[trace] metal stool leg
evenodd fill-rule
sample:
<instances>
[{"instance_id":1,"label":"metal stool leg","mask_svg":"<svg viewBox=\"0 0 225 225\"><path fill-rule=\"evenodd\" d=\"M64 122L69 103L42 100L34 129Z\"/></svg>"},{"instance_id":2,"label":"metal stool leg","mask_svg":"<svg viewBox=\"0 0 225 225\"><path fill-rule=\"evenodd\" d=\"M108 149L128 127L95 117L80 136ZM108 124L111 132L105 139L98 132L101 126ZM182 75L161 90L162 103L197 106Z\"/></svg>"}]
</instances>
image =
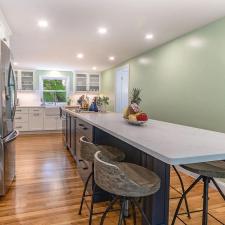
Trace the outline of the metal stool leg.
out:
<instances>
[{"instance_id":1,"label":"metal stool leg","mask_svg":"<svg viewBox=\"0 0 225 225\"><path fill-rule=\"evenodd\" d=\"M93 172L91 172L87 179L85 183L85 185L82 196L81 203L80 204L79 215L81 215L82 210L85 197L88 185L88 184L90 180L92 176L93 178Z\"/></svg>"},{"instance_id":2,"label":"metal stool leg","mask_svg":"<svg viewBox=\"0 0 225 225\"><path fill-rule=\"evenodd\" d=\"M214 179L215 178L211 178L212 181L217 189L224 200L225 202L225 196L221 189L217 183Z\"/></svg>"},{"instance_id":3,"label":"metal stool leg","mask_svg":"<svg viewBox=\"0 0 225 225\"><path fill-rule=\"evenodd\" d=\"M122 201L120 213L119 218L118 225L122 225L124 221L124 212L126 199L122 199Z\"/></svg>"},{"instance_id":4,"label":"metal stool leg","mask_svg":"<svg viewBox=\"0 0 225 225\"><path fill-rule=\"evenodd\" d=\"M138 209L142 215L142 216L144 219L147 225L151 225L146 215L143 210L135 199L131 199L131 200Z\"/></svg>"},{"instance_id":5,"label":"metal stool leg","mask_svg":"<svg viewBox=\"0 0 225 225\"><path fill-rule=\"evenodd\" d=\"M89 219L89 225L93 224L92 223L93 209L94 201L94 197L96 186L94 183L93 188L93 192L91 202L90 212Z\"/></svg>"},{"instance_id":6,"label":"metal stool leg","mask_svg":"<svg viewBox=\"0 0 225 225\"><path fill-rule=\"evenodd\" d=\"M175 214L173 218L173 220L171 224L172 225L174 225L176 221L178 215L182 202L184 199L185 195L187 195L194 187L203 177L201 176L199 176L191 185L184 193L181 198L178 204L177 208L175 212Z\"/></svg>"},{"instance_id":7,"label":"metal stool leg","mask_svg":"<svg viewBox=\"0 0 225 225\"><path fill-rule=\"evenodd\" d=\"M136 211L134 203L131 201L130 200L132 209L133 220L133 224L136 225Z\"/></svg>"},{"instance_id":8,"label":"metal stool leg","mask_svg":"<svg viewBox=\"0 0 225 225\"><path fill-rule=\"evenodd\" d=\"M112 208L114 204L115 204L119 197L117 195L110 203L109 205L103 214L101 218L100 225L103 225L105 219L107 214Z\"/></svg>"},{"instance_id":9,"label":"metal stool leg","mask_svg":"<svg viewBox=\"0 0 225 225\"><path fill-rule=\"evenodd\" d=\"M208 193L210 178L206 177L203 177L204 186L203 191L203 208L202 221L202 225L207 225L208 223Z\"/></svg>"},{"instance_id":10,"label":"metal stool leg","mask_svg":"<svg viewBox=\"0 0 225 225\"><path fill-rule=\"evenodd\" d=\"M184 194L185 191L183 181L180 175L175 166L173 166L173 168L175 171L179 179L182 190L182 194ZM189 218L191 218L190 213L189 207L187 199L187 198L186 194L184 198L187 214Z\"/></svg>"}]
</instances>

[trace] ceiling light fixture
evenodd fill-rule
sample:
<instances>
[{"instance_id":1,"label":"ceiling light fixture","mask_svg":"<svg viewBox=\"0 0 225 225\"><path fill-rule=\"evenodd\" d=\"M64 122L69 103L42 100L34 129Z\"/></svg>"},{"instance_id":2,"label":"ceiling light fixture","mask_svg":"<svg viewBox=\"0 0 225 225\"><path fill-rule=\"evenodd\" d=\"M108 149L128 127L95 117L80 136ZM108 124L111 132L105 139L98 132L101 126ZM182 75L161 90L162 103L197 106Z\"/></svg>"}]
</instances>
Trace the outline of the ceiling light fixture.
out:
<instances>
[{"instance_id":1,"label":"ceiling light fixture","mask_svg":"<svg viewBox=\"0 0 225 225\"><path fill-rule=\"evenodd\" d=\"M99 27L98 29L98 33L101 34L106 34L107 32L107 28L103 27Z\"/></svg>"},{"instance_id":2,"label":"ceiling light fixture","mask_svg":"<svg viewBox=\"0 0 225 225\"><path fill-rule=\"evenodd\" d=\"M13 65L16 66L18 65L18 62L14 62Z\"/></svg>"},{"instance_id":3,"label":"ceiling light fixture","mask_svg":"<svg viewBox=\"0 0 225 225\"><path fill-rule=\"evenodd\" d=\"M92 70L96 70L97 69L94 65L92 68Z\"/></svg>"},{"instance_id":4,"label":"ceiling light fixture","mask_svg":"<svg viewBox=\"0 0 225 225\"><path fill-rule=\"evenodd\" d=\"M146 34L145 37L145 39L149 40L153 39L154 35L152 34Z\"/></svg>"},{"instance_id":5,"label":"ceiling light fixture","mask_svg":"<svg viewBox=\"0 0 225 225\"><path fill-rule=\"evenodd\" d=\"M116 59L115 58L114 56L110 56L109 59L110 60L112 61Z\"/></svg>"},{"instance_id":6,"label":"ceiling light fixture","mask_svg":"<svg viewBox=\"0 0 225 225\"><path fill-rule=\"evenodd\" d=\"M84 56L82 53L78 53L77 56L77 58L81 59L85 57Z\"/></svg>"},{"instance_id":7,"label":"ceiling light fixture","mask_svg":"<svg viewBox=\"0 0 225 225\"><path fill-rule=\"evenodd\" d=\"M39 20L38 22L38 26L42 28L47 28L48 26L48 21L44 20Z\"/></svg>"}]
</instances>

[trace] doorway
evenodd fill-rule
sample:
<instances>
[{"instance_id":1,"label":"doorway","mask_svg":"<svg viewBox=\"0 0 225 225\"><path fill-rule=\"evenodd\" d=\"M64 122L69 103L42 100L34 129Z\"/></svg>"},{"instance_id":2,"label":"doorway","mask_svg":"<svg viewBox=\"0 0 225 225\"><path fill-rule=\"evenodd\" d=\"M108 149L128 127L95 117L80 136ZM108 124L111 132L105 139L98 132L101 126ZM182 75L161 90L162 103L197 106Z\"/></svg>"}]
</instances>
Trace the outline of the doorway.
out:
<instances>
[{"instance_id":1,"label":"doorway","mask_svg":"<svg viewBox=\"0 0 225 225\"><path fill-rule=\"evenodd\" d=\"M129 90L129 66L127 63L127 65L120 67L116 69L116 112L121 113L123 112L124 108L128 106L129 98L128 94Z\"/></svg>"}]
</instances>

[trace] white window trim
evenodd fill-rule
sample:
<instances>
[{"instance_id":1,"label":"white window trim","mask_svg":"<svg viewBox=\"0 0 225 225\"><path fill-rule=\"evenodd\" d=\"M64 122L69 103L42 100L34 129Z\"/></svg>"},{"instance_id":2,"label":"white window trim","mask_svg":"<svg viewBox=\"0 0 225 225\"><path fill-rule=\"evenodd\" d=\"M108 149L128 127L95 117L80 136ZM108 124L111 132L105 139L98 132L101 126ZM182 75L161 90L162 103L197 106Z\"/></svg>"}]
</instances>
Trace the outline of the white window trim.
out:
<instances>
[{"instance_id":1,"label":"white window trim","mask_svg":"<svg viewBox=\"0 0 225 225\"><path fill-rule=\"evenodd\" d=\"M52 75L42 75L41 77L40 75L39 84L39 89L40 93L39 93L42 99L43 99L43 91L44 93L43 84L43 80L47 79L50 80L65 80L66 84L66 100L68 97L70 92L69 83L69 78L67 76L59 75L61 76L54 75L56 76ZM60 90L59 91L60 93Z\"/></svg>"}]
</instances>

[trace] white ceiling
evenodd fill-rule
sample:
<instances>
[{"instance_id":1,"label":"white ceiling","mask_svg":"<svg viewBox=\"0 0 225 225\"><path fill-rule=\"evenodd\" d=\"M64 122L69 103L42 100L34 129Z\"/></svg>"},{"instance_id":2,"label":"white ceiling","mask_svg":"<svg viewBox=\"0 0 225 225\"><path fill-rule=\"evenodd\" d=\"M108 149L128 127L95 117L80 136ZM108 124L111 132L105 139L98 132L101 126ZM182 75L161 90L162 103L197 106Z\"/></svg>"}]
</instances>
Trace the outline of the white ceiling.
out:
<instances>
[{"instance_id":1,"label":"white ceiling","mask_svg":"<svg viewBox=\"0 0 225 225\"><path fill-rule=\"evenodd\" d=\"M0 0L0 7L5 15L13 34L11 41L11 45L15 60L18 62L20 67L39 69L84 70L89 70L95 65L99 70L103 70L150 49L176 37L224 16L225 16L225 0ZM37 25L37 21L42 18L47 19L49 23L49 27L42 31ZM104 36L100 36L97 32L98 26L106 26L108 29L108 34ZM154 40L148 41L144 39L145 34L150 32L154 33ZM77 59L76 54L81 52L85 55L84 59ZM115 62L110 62L107 57L113 54L116 58Z\"/></svg>"}]
</instances>

